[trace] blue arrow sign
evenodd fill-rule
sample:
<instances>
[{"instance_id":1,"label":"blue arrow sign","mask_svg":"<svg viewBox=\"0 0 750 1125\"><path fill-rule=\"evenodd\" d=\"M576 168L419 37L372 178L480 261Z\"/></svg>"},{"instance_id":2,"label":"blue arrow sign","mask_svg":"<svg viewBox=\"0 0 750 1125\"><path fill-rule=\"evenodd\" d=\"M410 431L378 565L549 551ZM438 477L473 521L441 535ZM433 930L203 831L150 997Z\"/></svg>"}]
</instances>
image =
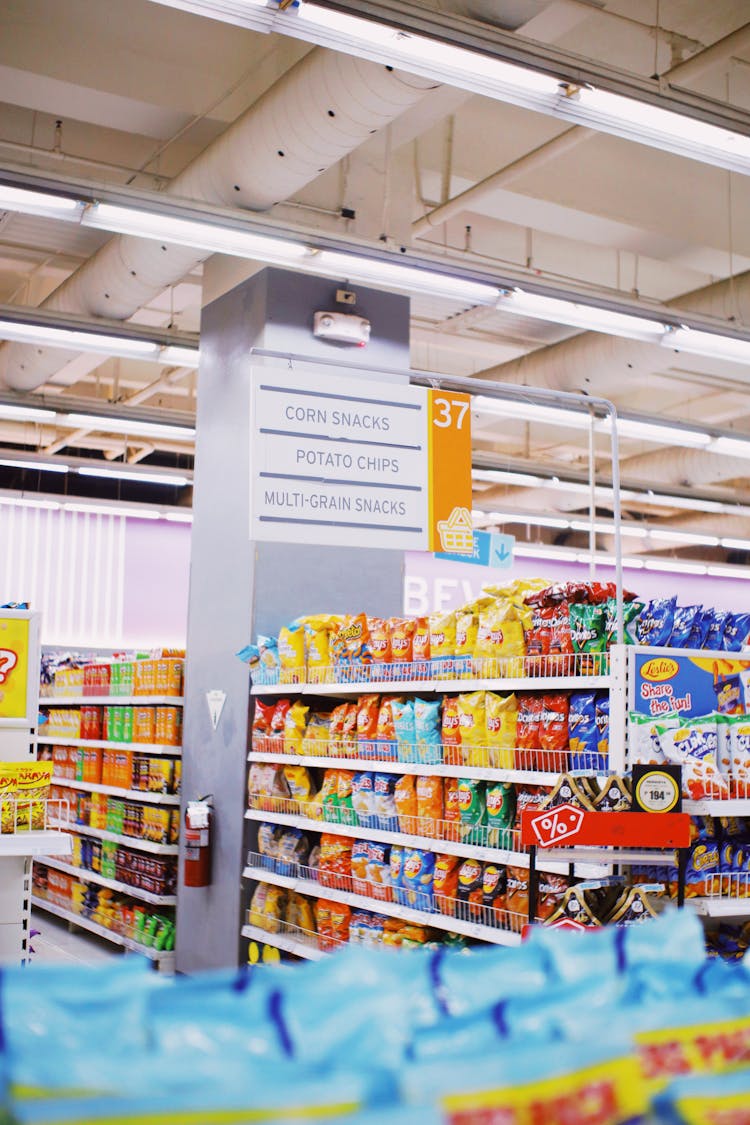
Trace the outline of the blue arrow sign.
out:
<instances>
[{"instance_id":1,"label":"blue arrow sign","mask_svg":"<svg viewBox=\"0 0 750 1125\"><path fill-rule=\"evenodd\" d=\"M508 568L512 565L514 540L513 536L495 532L473 531L473 551L471 555L467 554L436 552L435 557L439 559L455 562L461 562L497 568Z\"/></svg>"}]
</instances>

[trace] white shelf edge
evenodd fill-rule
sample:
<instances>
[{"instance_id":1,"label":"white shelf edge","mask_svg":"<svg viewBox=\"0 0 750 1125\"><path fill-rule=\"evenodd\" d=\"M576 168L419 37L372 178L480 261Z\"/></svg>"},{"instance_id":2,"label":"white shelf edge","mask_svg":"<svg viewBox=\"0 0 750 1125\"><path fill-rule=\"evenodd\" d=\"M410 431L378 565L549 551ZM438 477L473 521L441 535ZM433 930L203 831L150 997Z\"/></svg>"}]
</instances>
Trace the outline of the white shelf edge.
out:
<instances>
[{"instance_id":1,"label":"white shelf edge","mask_svg":"<svg viewBox=\"0 0 750 1125\"><path fill-rule=\"evenodd\" d=\"M4 856L40 856L50 855L57 856L71 853L72 845L68 836L64 833L54 830L44 830L42 831L24 831L0 835L0 859Z\"/></svg>"},{"instance_id":2,"label":"white shelf edge","mask_svg":"<svg viewBox=\"0 0 750 1125\"><path fill-rule=\"evenodd\" d=\"M494 944L505 946L514 946L520 944L521 934L470 922L447 915L425 911L391 902L386 902L352 892L326 887L314 881L285 876L264 868L248 866L243 870L243 877L289 888L301 893L345 903L354 907L454 933L458 933Z\"/></svg>"},{"instance_id":3,"label":"white shelf edge","mask_svg":"<svg viewBox=\"0 0 750 1125\"><path fill-rule=\"evenodd\" d=\"M247 924L242 927L241 933L243 937L261 942L309 960L321 960L328 954L287 934L271 933L260 928Z\"/></svg>"},{"instance_id":4,"label":"white shelf edge","mask_svg":"<svg viewBox=\"0 0 750 1125\"><path fill-rule=\"evenodd\" d=\"M311 831L329 833L428 850L441 854L451 854L467 858L474 858L510 866L529 867L529 857L527 853L423 837L411 836L398 832L332 823L324 820L314 820L295 814L276 813L249 809L245 813L245 819L285 824ZM566 858L566 862L537 863L537 868L545 872L567 874L569 865Z\"/></svg>"},{"instance_id":5,"label":"white shelf edge","mask_svg":"<svg viewBox=\"0 0 750 1125\"><path fill-rule=\"evenodd\" d=\"M138 850L161 855L177 855L179 850L178 845L160 844L134 837L119 834L71 822L55 822L54 826L59 829L65 830L73 833L111 841Z\"/></svg>"},{"instance_id":6,"label":"white shelf edge","mask_svg":"<svg viewBox=\"0 0 750 1125\"><path fill-rule=\"evenodd\" d=\"M106 705L113 706L117 705L170 706L184 706L184 696L144 695L142 696L39 696L39 707L53 707L59 705Z\"/></svg>"},{"instance_id":7,"label":"white shelf edge","mask_svg":"<svg viewBox=\"0 0 750 1125\"><path fill-rule=\"evenodd\" d=\"M179 795L158 793L150 793L146 791L122 789L117 787L70 779L53 775L52 784L61 787L114 796L132 800L156 804L175 806L179 805L180 799Z\"/></svg>"},{"instance_id":8,"label":"white shelf edge","mask_svg":"<svg viewBox=\"0 0 750 1125\"><path fill-rule=\"evenodd\" d=\"M750 898L734 898L718 897L708 897L686 898L686 905L694 906L700 916L717 918L724 917L750 917Z\"/></svg>"},{"instance_id":9,"label":"white shelf edge","mask_svg":"<svg viewBox=\"0 0 750 1125\"><path fill-rule=\"evenodd\" d=\"M573 863L585 863L589 862L610 866L620 865L671 866L670 858L676 849L651 850L623 849L616 850L600 847L572 847L568 849L562 848L538 849L537 858L543 855L549 855L555 858L562 857ZM538 862L536 867L543 869Z\"/></svg>"},{"instance_id":10,"label":"white shelf edge","mask_svg":"<svg viewBox=\"0 0 750 1125\"><path fill-rule=\"evenodd\" d=\"M361 758L342 758L317 756L276 754L260 751L250 751L247 759L251 762L267 762L283 765L306 765L314 767L348 769L360 771L386 772L427 776L441 776L514 782L531 785L552 786L559 780L560 773L537 772L491 767L475 767L460 765L410 763L394 760L381 760Z\"/></svg>"},{"instance_id":11,"label":"white shelf edge","mask_svg":"<svg viewBox=\"0 0 750 1125\"><path fill-rule=\"evenodd\" d=\"M47 745L57 745L81 748L98 749L142 753L148 756L180 756L182 748L178 746L130 742L130 743L111 742L102 740L77 739L51 735L37 735L36 740L38 744Z\"/></svg>"},{"instance_id":12,"label":"white shelf edge","mask_svg":"<svg viewBox=\"0 0 750 1125\"><path fill-rule=\"evenodd\" d=\"M683 811L692 815L713 816L750 816L750 798L732 798L728 799L683 800L682 807Z\"/></svg>"},{"instance_id":13,"label":"white shelf edge","mask_svg":"<svg viewBox=\"0 0 750 1125\"><path fill-rule=\"evenodd\" d=\"M147 946L142 945L83 916L71 911L66 910L57 904L39 896L31 895L31 902L34 907L45 910L73 924L90 931L114 943L132 951L140 953L164 966L171 966L174 962L175 952L159 951Z\"/></svg>"},{"instance_id":14,"label":"white shelf edge","mask_svg":"<svg viewBox=\"0 0 750 1125\"><path fill-rule=\"evenodd\" d=\"M157 895L103 876L98 873L53 859L40 857L40 862L47 866L74 876L84 882L92 882L143 901L149 904L159 906L175 906L177 901L176 895Z\"/></svg>"},{"instance_id":15,"label":"white shelf edge","mask_svg":"<svg viewBox=\"0 0 750 1125\"><path fill-rule=\"evenodd\" d=\"M452 694L482 690L505 692L524 690L599 690L608 689L611 685L611 675L585 676L561 676L541 677L471 678L448 680L377 681L357 683L295 684L252 685L251 694L256 696L271 695L313 695L317 696L363 694L442 693Z\"/></svg>"}]
</instances>

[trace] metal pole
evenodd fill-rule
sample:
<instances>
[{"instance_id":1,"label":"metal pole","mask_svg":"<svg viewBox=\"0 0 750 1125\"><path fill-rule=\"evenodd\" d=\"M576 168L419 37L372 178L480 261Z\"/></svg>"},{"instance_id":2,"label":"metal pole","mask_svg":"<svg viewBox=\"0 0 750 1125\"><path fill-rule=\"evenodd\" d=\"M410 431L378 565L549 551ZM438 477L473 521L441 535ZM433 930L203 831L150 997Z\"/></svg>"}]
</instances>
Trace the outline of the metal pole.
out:
<instances>
[{"instance_id":1,"label":"metal pole","mask_svg":"<svg viewBox=\"0 0 750 1125\"><path fill-rule=\"evenodd\" d=\"M593 582L596 572L596 563L595 559L596 543L595 521L596 517L596 478L595 455L595 416L593 410L590 414L590 422L588 432L588 453L590 494L589 495L590 520L589 533L589 577Z\"/></svg>"}]
</instances>

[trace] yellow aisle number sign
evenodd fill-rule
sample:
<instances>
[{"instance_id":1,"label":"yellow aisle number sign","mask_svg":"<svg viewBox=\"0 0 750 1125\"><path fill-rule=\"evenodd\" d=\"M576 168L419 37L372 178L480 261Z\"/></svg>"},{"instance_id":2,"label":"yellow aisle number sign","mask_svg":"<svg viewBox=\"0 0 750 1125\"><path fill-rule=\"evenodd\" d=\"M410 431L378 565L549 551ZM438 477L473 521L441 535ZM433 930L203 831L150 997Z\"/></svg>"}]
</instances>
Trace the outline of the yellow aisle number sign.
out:
<instances>
[{"instance_id":1,"label":"yellow aisle number sign","mask_svg":"<svg viewBox=\"0 0 750 1125\"><path fill-rule=\"evenodd\" d=\"M471 397L466 394L431 389L428 393L429 405L428 445L429 455L429 551L472 555L473 551L471 460Z\"/></svg>"}]
</instances>

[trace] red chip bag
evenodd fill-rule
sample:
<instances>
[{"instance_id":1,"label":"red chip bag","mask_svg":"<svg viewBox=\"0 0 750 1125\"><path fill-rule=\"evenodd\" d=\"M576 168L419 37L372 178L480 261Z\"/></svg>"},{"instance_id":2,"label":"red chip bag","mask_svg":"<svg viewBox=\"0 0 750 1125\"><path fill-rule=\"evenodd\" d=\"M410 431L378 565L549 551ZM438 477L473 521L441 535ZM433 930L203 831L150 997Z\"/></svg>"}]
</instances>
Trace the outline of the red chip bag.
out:
<instances>
[{"instance_id":1,"label":"red chip bag","mask_svg":"<svg viewBox=\"0 0 750 1125\"><path fill-rule=\"evenodd\" d=\"M360 696L358 707L356 728L358 741L373 741L377 738L380 703L379 696L375 695Z\"/></svg>"},{"instance_id":2,"label":"red chip bag","mask_svg":"<svg viewBox=\"0 0 750 1125\"><path fill-rule=\"evenodd\" d=\"M541 751L565 751L568 747L568 737L569 697L567 693L551 693L543 696L542 717L540 735Z\"/></svg>"},{"instance_id":3,"label":"red chip bag","mask_svg":"<svg viewBox=\"0 0 750 1125\"><path fill-rule=\"evenodd\" d=\"M429 618L425 617L420 617L416 619L412 645L414 662L424 662L429 660L431 655L430 644L430 631Z\"/></svg>"},{"instance_id":4,"label":"red chip bag","mask_svg":"<svg viewBox=\"0 0 750 1125\"><path fill-rule=\"evenodd\" d=\"M344 733L344 726L347 714L347 710L350 705L346 703L343 703L334 708L331 714L329 730L329 752L331 756L342 755L342 741Z\"/></svg>"},{"instance_id":5,"label":"red chip bag","mask_svg":"<svg viewBox=\"0 0 750 1125\"><path fill-rule=\"evenodd\" d=\"M281 699L276 702L270 724L269 734L273 736L279 735L283 735L285 726L286 717L291 705L290 700L286 699Z\"/></svg>"},{"instance_id":6,"label":"red chip bag","mask_svg":"<svg viewBox=\"0 0 750 1125\"><path fill-rule=\"evenodd\" d=\"M384 664L390 663L392 659L391 650L391 636L388 622L379 618L368 618L370 641L373 663Z\"/></svg>"},{"instance_id":7,"label":"red chip bag","mask_svg":"<svg viewBox=\"0 0 750 1125\"><path fill-rule=\"evenodd\" d=\"M543 705L543 697L536 695L520 695L519 704L516 738L517 749L516 760L519 769L535 769L537 760L535 752L541 748L541 725Z\"/></svg>"},{"instance_id":8,"label":"red chip bag","mask_svg":"<svg viewBox=\"0 0 750 1125\"><path fill-rule=\"evenodd\" d=\"M544 874L539 877L537 904L537 919L543 922L550 918L555 912L559 906L566 890L568 890L570 883L567 877L557 874Z\"/></svg>"},{"instance_id":9,"label":"red chip bag","mask_svg":"<svg viewBox=\"0 0 750 1125\"><path fill-rule=\"evenodd\" d=\"M265 703L260 700L256 700L255 705L255 710L252 729L254 734L265 734L269 733L276 703Z\"/></svg>"},{"instance_id":10,"label":"red chip bag","mask_svg":"<svg viewBox=\"0 0 750 1125\"><path fill-rule=\"evenodd\" d=\"M550 638L549 649L550 655L567 655L575 653L569 617L569 602L560 602L549 609L549 634ZM559 672L564 672L566 668L559 668Z\"/></svg>"},{"instance_id":11,"label":"red chip bag","mask_svg":"<svg viewBox=\"0 0 750 1125\"><path fill-rule=\"evenodd\" d=\"M414 619L393 618L390 622L391 648L393 662L413 662L413 640L416 624Z\"/></svg>"},{"instance_id":12,"label":"red chip bag","mask_svg":"<svg viewBox=\"0 0 750 1125\"><path fill-rule=\"evenodd\" d=\"M343 757L357 757L357 751L358 723L359 708L357 703L347 703L343 723L340 744L340 752Z\"/></svg>"},{"instance_id":13,"label":"red chip bag","mask_svg":"<svg viewBox=\"0 0 750 1125\"><path fill-rule=\"evenodd\" d=\"M460 857L451 855L437 855L433 879L433 892L435 905L442 914L455 915L456 909L456 898L458 886L458 871L462 861Z\"/></svg>"}]
</instances>

